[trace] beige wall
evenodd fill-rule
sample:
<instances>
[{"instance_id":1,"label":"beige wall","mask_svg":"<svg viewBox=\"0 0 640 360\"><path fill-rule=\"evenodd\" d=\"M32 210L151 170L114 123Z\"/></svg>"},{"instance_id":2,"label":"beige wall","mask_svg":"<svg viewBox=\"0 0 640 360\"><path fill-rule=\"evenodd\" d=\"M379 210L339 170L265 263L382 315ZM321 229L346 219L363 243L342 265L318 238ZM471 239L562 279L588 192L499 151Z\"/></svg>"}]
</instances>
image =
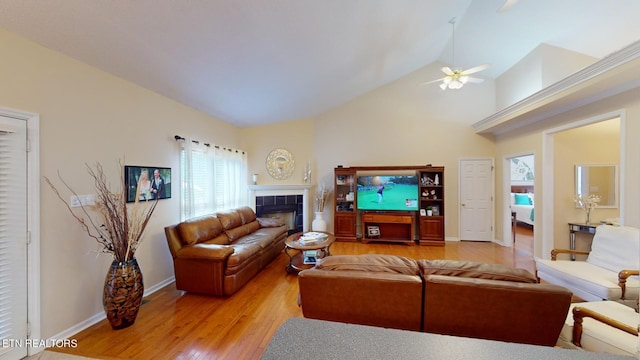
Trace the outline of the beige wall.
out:
<instances>
[{"instance_id":1,"label":"beige wall","mask_svg":"<svg viewBox=\"0 0 640 360\"><path fill-rule=\"evenodd\" d=\"M504 167L503 159L517 154L528 153L535 153L536 223L536 230L541 226L541 220L549 207L553 205L543 203L541 194L542 182L545 172L551 164L544 164L542 154L544 132L570 123L579 122L594 118L600 118L614 112L622 111L624 115L620 130L623 149L621 155L621 181L623 185L621 194L624 198L624 203L620 210L623 215L624 225L640 227L640 198L637 191L637 185L640 181L640 163L637 157L640 152L640 143L636 139L640 131L640 89L635 89L620 94L543 120L533 125L496 137L497 179L502 178ZM548 238L543 238L543 231L535 231L535 256L549 256L542 253L542 242L548 243L548 247L565 247L568 243L568 229L566 221L580 219L580 214L577 209L572 210L568 218L562 220L563 226L558 225L558 235L553 235ZM503 229L505 220L509 221L508 217L501 216L506 212L504 205L505 188L499 180L496 184L497 206L497 239L504 239ZM554 211L554 216L563 216L559 211ZM600 146L617 146L617 145L604 144ZM603 209L596 209L597 213ZM557 231L554 226L553 232Z\"/></svg>"},{"instance_id":2,"label":"beige wall","mask_svg":"<svg viewBox=\"0 0 640 360\"><path fill-rule=\"evenodd\" d=\"M519 101L593 63L598 59L589 56L546 44L540 44L525 57L499 77L496 81L496 110L501 110Z\"/></svg>"},{"instance_id":3,"label":"beige wall","mask_svg":"<svg viewBox=\"0 0 640 360\"><path fill-rule=\"evenodd\" d=\"M445 201L446 215L445 238L458 239L458 159L469 157L493 157L495 149L492 140L476 134L471 127L472 123L494 112L494 81L486 81L481 84L467 84L462 91L443 91L435 84L423 85L424 82L440 76L439 64L432 64L383 87L374 90L315 118L314 147L313 152L317 162L317 180L333 185L333 170L337 165L350 166L401 165L424 165L429 163L435 166L445 166ZM328 221L331 230L333 221L331 217ZM332 201L328 207L333 208Z\"/></svg>"},{"instance_id":4,"label":"beige wall","mask_svg":"<svg viewBox=\"0 0 640 360\"><path fill-rule=\"evenodd\" d=\"M242 147L248 154L248 168L249 174L258 173L258 185L275 185L292 184L297 185L302 184L306 164L311 163L313 178L315 163L312 148L314 125L311 119L285 122L269 125L240 129ZM271 177L266 168L266 159L270 152L277 148L287 149L293 156L295 168L291 177L284 180L277 180Z\"/></svg>"},{"instance_id":5,"label":"beige wall","mask_svg":"<svg viewBox=\"0 0 640 360\"><path fill-rule=\"evenodd\" d=\"M554 246L568 248L569 244L568 229L568 222L574 222L581 223L585 221L584 210L576 208L573 198L576 190L575 179L575 164L620 164L620 119L616 119L605 121L560 132L554 136L554 228ZM619 217L619 208L612 209L606 208L596 208L591 215L592 221L596 223L603 219ZM577 241L578 249L586 250L590 248L590 241Z\"/></svg>"},{"instance_id":6,"label":"beige wall","mask_svg":"<svg viewBox=\"0 0 640 360\"><path fill-rule=\"evenodd\" d=\"M0 106L36 113L40 114L40 175L55 178L58 171L79 194L93 193L92 183L85 169L85 164L102 163L109 179L117 186L120 178L117 160L123 157L126 164L172 167L174 187L178 182L178 147L172 136L177 134L234 147L239 145L239 131L232 126L168 99L7 32L0 29L0 56L2 63L0 70ZM103 312L101 302L102 286L111 257L97 255L93 252L99 247L88 237L45 183L41 182L41 287L42 337L49 337ZM172 199L160 201L155 214L148 227L148 232L137 254L147 288L173 277L173 269L163 230L164 226L179 221L179 205L178 192L174 189Z\"/></svg>"}]
</instances>

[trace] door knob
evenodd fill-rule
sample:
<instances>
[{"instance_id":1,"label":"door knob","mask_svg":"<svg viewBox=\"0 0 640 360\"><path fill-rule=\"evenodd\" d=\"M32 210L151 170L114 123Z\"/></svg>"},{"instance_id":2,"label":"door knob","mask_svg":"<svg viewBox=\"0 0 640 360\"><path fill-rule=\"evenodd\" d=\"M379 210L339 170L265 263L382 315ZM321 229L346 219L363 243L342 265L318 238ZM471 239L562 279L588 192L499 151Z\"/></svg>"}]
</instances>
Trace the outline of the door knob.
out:
<instances>
[{"instance_id":1,"label":"door knob","mask_svg":"<svg viewBox=\"0 0 640 360\"><path fill-rule=\"evenodd\" d=\"M462 205L463 207L467 205L465 203L461 203L461 207Z\"/></svg>"}]
</instances>

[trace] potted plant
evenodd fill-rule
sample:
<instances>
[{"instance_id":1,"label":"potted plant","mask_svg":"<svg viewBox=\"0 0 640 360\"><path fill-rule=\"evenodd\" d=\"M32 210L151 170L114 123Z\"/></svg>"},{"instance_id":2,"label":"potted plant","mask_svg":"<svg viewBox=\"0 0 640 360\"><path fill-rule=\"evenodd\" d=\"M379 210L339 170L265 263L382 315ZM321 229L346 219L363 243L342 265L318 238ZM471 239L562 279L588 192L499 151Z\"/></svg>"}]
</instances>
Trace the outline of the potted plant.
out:
<instances>
[{"instance_id":1,"label":"potted plant","mask_svg":"<svg viewBox=\"0 0 640 360\"><path fill-rule=\"evenodd\" d=\"M95 169L86 164L87 170L94 181L96 193L95 204L87 205L80 202L80 206L72 208L48 177L44 177L46 181L74 218L79 222L86 233L100 244L99 251L113 256L113 260L105 279L105 283L103 295L103 305L108 319L113 329L123 329L133 324L139 309L144 289L142 273L135 257L135 253L143 237L145 229L157 205L157 201L140 201L139 191L140 187L136 185L137 189L134 203L128 207L126 203L126 193L127 185L124 178L122 165L119 161L120 169L120 186L116 191L112 191L100 163L95 164ZM58 173L58 177L66 189L79 201L79 196Z\"/></svg>"},{"instance_id":2,"label":"potted plant","mask_svg":"<svg viewBox=\"0 0 640 360\"><path fill-rule=\"evenodd\" d=\"M428 216L432 216L433 214L432 206L428 206L426 207L427 215Z\"/></svg>"}]
</instances>

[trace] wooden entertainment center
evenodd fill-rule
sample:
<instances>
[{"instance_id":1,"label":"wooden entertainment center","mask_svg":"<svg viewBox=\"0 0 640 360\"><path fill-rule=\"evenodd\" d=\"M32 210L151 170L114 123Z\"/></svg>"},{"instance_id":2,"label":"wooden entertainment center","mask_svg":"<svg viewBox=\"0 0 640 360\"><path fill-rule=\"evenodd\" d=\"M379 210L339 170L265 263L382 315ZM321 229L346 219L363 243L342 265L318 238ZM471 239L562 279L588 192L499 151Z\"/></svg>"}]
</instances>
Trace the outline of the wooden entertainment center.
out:
<instances>
[{"instance_id":1,"label":"wooden entertainment center","mask_svg":"<svg viewBox=\"0 0 640 360\"><path fill-rule=\"evenodd\" d=\"M334 198L335 202L334 223L334 233L337 241L355 241L359 239L364 243L375 241L396 242L410 244L417 242L421 245L429 245L444 246L444 218L445 214L444 199L445 195L444 186L444 167L424 166L359 166L357 167L335 167L334 172ZM364 209L358 206L358 189L362 190L363 184L358 184L359 174L390 174L399 173L415 175L418 180L418 190L417 199L407 199L407 205L415 205L412 201L417 201L418 211L404 211L396 210L384 211Z\"/></svg>"}]
</instances>

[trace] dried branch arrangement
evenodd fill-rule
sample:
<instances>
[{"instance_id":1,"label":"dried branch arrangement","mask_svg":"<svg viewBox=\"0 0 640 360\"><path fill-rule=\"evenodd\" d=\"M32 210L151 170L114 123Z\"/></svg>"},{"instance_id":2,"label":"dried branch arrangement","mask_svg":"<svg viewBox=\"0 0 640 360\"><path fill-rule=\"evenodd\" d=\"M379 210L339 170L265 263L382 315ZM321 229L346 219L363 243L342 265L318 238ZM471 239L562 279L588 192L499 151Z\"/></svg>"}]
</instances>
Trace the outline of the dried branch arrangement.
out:
<instances>
[{"instance_id":1,"label":"dried branch arrangement","mask_svg":"<svg viewBox=\"0 0 640 360\"><path fill-rule=\"evenodd\" d=\"M128 209L125 197L127 186L124 179L122 162L117 162L120 166L120 188L118 192L111 191L101 164L96 162L95 169L86 164L88 173L93 179L97 194L94 206L82 205L74 210L48 178L44 177L48 184L89 236L97 241L101 247L100 252L112 254L115 260L121 262L132 260L141 241L146 227L155 209L158 200L140 202L138 193L136 193L135 202ZM78 195L58 173L58 177L73 196L78 197Z\"/></svg>"},{"instance_id":2,"label":"dried branch arrangement","mask_svg":"<svg viewBox=\"0 0 640 360\"><path fill-rule=\"evenodd\" d=\"M318 188L315 194L316 211L321 212L323 212L329 195L331 191L327 188L325 186L323 182Z\"/></svg>"}]
</instances>

